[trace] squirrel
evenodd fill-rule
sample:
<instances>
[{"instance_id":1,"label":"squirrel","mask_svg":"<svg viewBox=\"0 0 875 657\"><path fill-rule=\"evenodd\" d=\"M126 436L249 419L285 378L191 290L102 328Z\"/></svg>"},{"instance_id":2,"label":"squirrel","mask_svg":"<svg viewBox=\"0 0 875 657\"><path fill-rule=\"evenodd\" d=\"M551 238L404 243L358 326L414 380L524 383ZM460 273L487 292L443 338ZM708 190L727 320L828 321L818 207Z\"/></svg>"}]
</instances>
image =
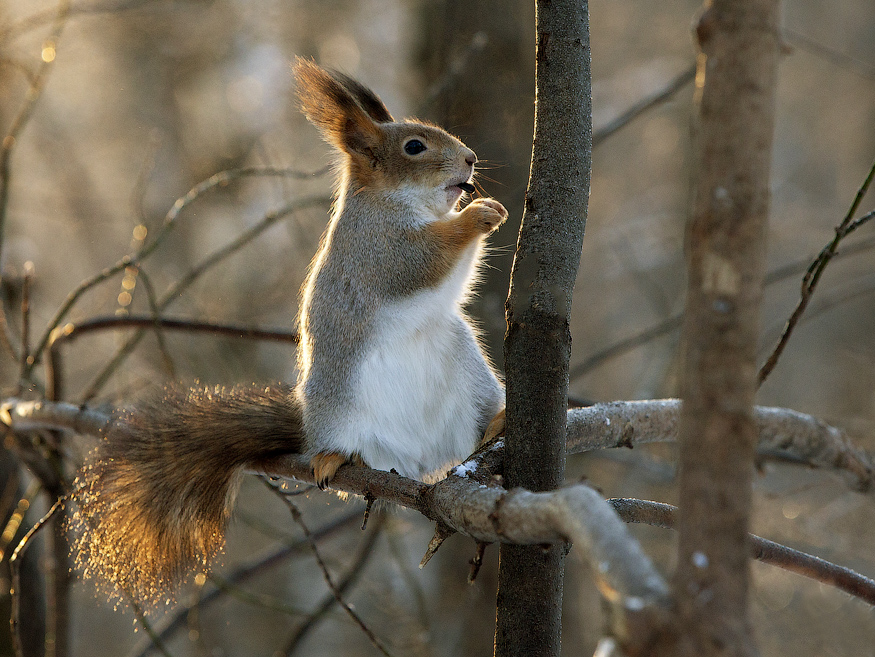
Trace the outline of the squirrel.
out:
<instances>
[{"instance_id":1,"label":"squirrel","mask_svg":"<svg viewBox=\"0 0 875 657\"><path fill-rule=\"evenodd\" d=\"M190 574L206 568L224 544L224 531L243 470L252 463L284 453L308 456L317 484L324 489L343 463L353 463L424 479L465 458L483 441L503 431L505 394L501 381L483 353L475 331L462 309L474 283L485 237L505 221L508 211L492 198L477 198L459 210L461 196L472 192L476 153L441 128L418 120L395 121L378 95L358 81L299 57L293 69L302 112L337 152L335 199L331 217L303 286L299 307L298 384L294 385L199 388L167 387L159 398L116 412L103 433L96 459L82 471L77 482L74 553L83 574L108 582L137 601L150 602L172 593Z\"/></svg>"}]
</instances>

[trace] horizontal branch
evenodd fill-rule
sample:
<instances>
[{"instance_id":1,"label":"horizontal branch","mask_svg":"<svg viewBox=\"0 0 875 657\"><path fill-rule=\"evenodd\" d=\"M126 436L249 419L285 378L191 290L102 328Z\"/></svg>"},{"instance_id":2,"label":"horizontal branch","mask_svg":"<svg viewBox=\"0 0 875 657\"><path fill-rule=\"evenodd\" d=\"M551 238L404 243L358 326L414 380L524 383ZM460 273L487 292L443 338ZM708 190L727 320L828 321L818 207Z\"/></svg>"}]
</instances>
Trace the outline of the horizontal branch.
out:
<instances>
[{"instance_id":1,"label":"horizontal branch","mask_svg":"<svg viewBox=\"0 0 875 657\"><path fill-rule=\"evenodd\" d=\"M351 467L342 468L332 482L334 489L387 501L416 510L431 520L478 541L529 544L575 543L591 566L602 594L622 612L618 617L629 623L636 613L659 614L666 595L665 583L615 513L629 521L628 512L610 505L588 486L578 485L543 493L533 493L520 489L508 491L475 475L501 459L499 449L481 451L477 461L466 463L445 479L431 486L390 472ZM761 451L781 453L815 467L837 469L853 476L858 489L866 490L872 485L872 457L853 446L843 432L811 416L786 409L758 407L756 411ZM568 453L636 445L676 439L679 404L675 399L598 404L568 411ZM0 422L18 432L48 429L64 429L87 435L99 435L111 417L106 413L70 404L8 399L0 405ZM872 595L864 578L849 570L762 539L756 540L758 558L834 585L864 599ZM253 470L312 482L309 462L301 456L288 456L253 465ZM660 504L650 503L647 511L635 510L636 521L671 527L671 519ZM486 468L474 468L482 462L488 464Z\"/></svg>"},{"instance_id":2,"label":"horizontal branch","mask_svg":"<svg viewBox=\"0 0 875 657\"><path fill-rule=\"evenodd\" d=\"M632 630L662 628L669 591L664 580L615 512L594 489L580 484L548 492L534 493L521 489L506 490L499 486L488 486L468 477L452 475L434 484L426 484L388 472L348 466L340 469L330 485L335 490L392 502L416 511L438 524L482 542L499 542L526 545L571 543L578 547L582 558L590 565L599 591L615 612L614 617L618 622L614 632L627 641L647 641ZM308 459L300 456L287 456L258 464L257 469L266 473L312 482L313 478Z\"/></svg>"},{"instance_id":3,"label":"horizontal branch","mask_svg":"<svg viewBox=\"0 0 875 657\"><path fill-rule=\"evenodd\" d=\"M875 604L875 581L852 570L807 553L796 550L756 535L750 534L751 557L760 561L804 576L840 589L871 604ZM623 520L630 523L640 523L675 530L677 508L672 505L644 500L615 498L607 501Z\"/></svg>"},{"instance_id":4,"label":"horizontal branch","mask_svg":"<svg viewBox=\"0 0 875 657\"><path fill-rule=\"evenodd\" d=\"M8 399L0 403L0 422L7 428L18 433L47 430L66 430L82 435L100 436L102 430L111 420L111 415L103 411L82 407L72 404L61 402L35 401L23 401L15 399Z\"/></svg>"},{"instance_id":5,"label":"horizontal branch","mask_svg":"<svg viewBox=\"0 0 875 657\"><path fill-rule=\"evenodd\" d=\"M767 407L755 407L755 416L759 429L759 449L761 454L775 455L816 468L837 470L846 475L855 489L864 492L871 490L875 481L875 464L871 455L855 446L843 431L812 416L788 409ZM670 442L676 440L680 401L669 399L662 400L610 402L568 410L567 449L569 454L609 448L629 447L655 442ZM66 429L80 434L97 436L110 419L107 413L71 404L9 399L0 404L0 422L19 431L46 429Z\"/></svg>"},{"instance_id":6,"label":"horizontal branch","mask_svg":"<svg viewBox=\"0 0 875 657\"><path fill-rule=\"evenodd\" d=\"M759 429L759 449L761 454L775 455L816 468L837 470L845 475L856 490L863 492L871 490L875 481L875 464L871 455L855 446L843 431L824 422L813 416L782 408L755 407L755 416ZM569 454L609 448L629 447L655 442L670 442L676 440L680 401L660 400L601 403L568 411L567 450ZM7 399L0 406L0 422L21 432L44 429L64 429L85 435L98 436L110 419L107 413L71 404Z\"/></svg>"},{"instance_id":7,"label":"horizontal branch","mask_svg":"<svg viewBox=\"0 0 875 657\"><path fill-rule=\"evenodd\" d=\"M581 551L582 557L590 564L600 591L616 611L617 634L633 641L638 635L629 628L659 628L668 592L667 585L621 520L597 492L583 484L548 492L533 493L520 489L508 491L498 486L488 486L466 476L452 476L430 485L389 472L349 466L340 469L332 481L333 489L391 502L413 509L444 526L482 542L503 542L528 545L574 543ZM9 400L0 405L0 420L15 431L27 431L42 428L64 428L87 434L99 434L110 419L108 415L69 404L44 402L20 402ZM308 459L296 454L252 464L252 469L273 476L284 476L307 482L314 481Z\"/></svg>"},{"instance_id":8,"label":"horizontal branch","mask_svg":"<svg viewBox=\"0 0 875 657\"><path fill-rule=\"evenodd\" d=\"M52 345L56 346L61 342L71 341L86 333L133 328L155 328L166 330L211 334L226 337L244 338L256 340L286 342L296 344L300 341L297 332L284 329L264 329L242 325L174 318L128 315L126 316L116 316L94 317L78 323L68 323L52 337Z\"/></svg>"},{"instance_id":9,"label":"horizontal branch","mask_svg":"<svg viewBox=\"0 0 875 657\"><path fill-rule=\"evenodd\" d=\"M853 445L845 433L813 416L782 408L755 407L755 417L759 432L759 450L761 454L777 454L812 467L837 470L847 475L855 489L862 492L869 491L875 482L875 464L871 455ZM573 409L568 412L567 453L576 453L615 447L631 447L652 442L676 441L680 406L680 400L670 400L628 401L596 404L585 408Z\"/></svg>"}]
</instances>

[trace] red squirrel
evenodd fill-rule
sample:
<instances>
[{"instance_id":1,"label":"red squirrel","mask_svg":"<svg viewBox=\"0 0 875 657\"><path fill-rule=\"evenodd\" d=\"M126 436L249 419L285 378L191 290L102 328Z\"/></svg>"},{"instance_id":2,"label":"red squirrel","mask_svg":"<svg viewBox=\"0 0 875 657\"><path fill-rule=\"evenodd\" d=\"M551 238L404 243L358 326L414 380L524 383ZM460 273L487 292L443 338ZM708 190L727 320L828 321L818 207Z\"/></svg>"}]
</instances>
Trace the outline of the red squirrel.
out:
<instances>
[{"instance_id":1,"label":"red squirrel","mask_svg":"<svg viewBox=\"0 0 875 657\"><path fill-rule=\"evenodd\" d=\"M395 121L377 94L353 79L299 58L294 69L302 111L337 153L336 199L329 223L300 295L298 385L203 389L167 388L161 397L116 414L103 436L96 460L80 475L77 562L86 574L105 579L137 599L151 602L172 591L194 571L205 568L223 545L224 530L241 475L248 464L288 452L308 455L319 487L327 486L340 466L350 462L421 479L439 476L503 427L504 390L462 308L472 288L485 237L505 221L507 210L495 199L476 198L459 211L460 198L474 189L471 182L477 160L474 152L441 128L416 120Z\"/></svg>"}]
</instances>

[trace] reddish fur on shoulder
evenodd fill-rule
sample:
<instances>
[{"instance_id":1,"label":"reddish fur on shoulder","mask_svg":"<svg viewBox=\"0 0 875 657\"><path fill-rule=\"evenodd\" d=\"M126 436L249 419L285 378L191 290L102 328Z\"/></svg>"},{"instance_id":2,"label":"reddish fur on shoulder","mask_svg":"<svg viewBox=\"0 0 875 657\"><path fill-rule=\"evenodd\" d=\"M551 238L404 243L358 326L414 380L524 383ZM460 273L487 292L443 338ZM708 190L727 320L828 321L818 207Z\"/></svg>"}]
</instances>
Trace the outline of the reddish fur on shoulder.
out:
<instances>
[{"instance_id":1,"label":"reddish fur on shoulder","mask_svg":"<svg viewBox=\"0 0 875 657\"><path fill-rule=\"evenodd\" d=\"M301 453L303 444L300 413L289 386L231 388L167 388L161 397L139 406L136 411L119 411L105 431L94 461L82 471L74 489L78 510L70 524L78 534L74 543L75 560L86 576L109 582L139 602L156 603L173 592L189 576L208 567L209 561L223 548L225 528L243 467L256 460L287 453Z\"/></svg>"}]
</instances>

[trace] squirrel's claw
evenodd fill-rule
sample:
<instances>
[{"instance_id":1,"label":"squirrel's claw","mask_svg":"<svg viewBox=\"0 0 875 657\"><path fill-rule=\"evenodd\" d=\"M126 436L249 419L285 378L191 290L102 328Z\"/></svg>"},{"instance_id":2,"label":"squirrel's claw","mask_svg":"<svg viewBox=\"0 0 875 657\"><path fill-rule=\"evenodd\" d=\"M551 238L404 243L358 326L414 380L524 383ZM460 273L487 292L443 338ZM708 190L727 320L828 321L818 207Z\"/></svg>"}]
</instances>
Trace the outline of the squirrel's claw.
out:
<instances>
[{"instance_id":1,"label":"squirrel's claw","mask_svg":"<svg viewBox=\"0 0 875 657\"><path fill-rule=\"evenodd\" d=\"M333 478L340 467L346 464L351 464L364 467L366 465L360 456L356 454L349 456L335 452L319 452L312 457L310 461L310 465L313 471L316 484L322 490L327 489L330 481Z\"/></svg>"}]
</instances>

